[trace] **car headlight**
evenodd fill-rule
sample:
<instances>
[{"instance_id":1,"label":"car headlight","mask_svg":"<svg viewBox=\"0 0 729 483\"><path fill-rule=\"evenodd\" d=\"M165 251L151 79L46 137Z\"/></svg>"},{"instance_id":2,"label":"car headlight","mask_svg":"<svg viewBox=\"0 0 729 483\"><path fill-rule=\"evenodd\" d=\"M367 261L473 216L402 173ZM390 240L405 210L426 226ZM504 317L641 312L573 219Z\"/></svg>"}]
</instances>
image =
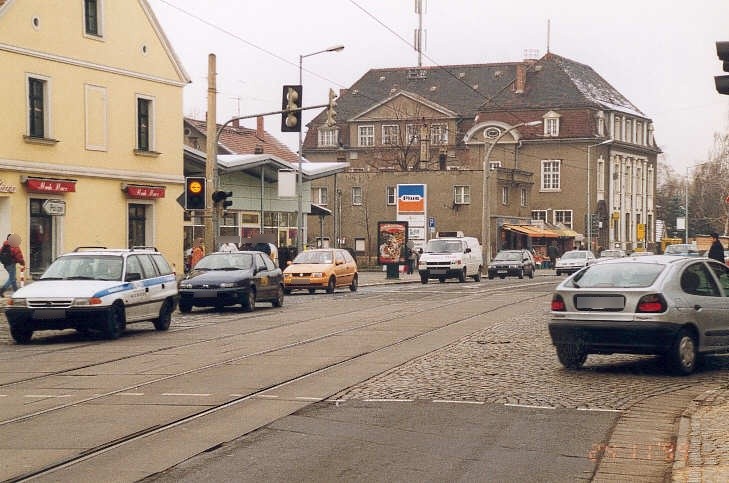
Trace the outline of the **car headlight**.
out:
<instances>
[{"instance_id":1,"label":"car headlight","mask_svg":"<svg viewBox=\"0 0 729 483\"><path fill-rule=\"evenodd\" d=\"M73 300L73 306L82 306L99 305L103 302L100 298L94 297L92 298L77 298Z\"/></svg>"},{"instance_id":2,"label":"car headlight","mask_svg":"<svg viewBox=\"0 0 729 483\"><path fill-rule=\"evenodd\" d=\"M290 273L284 273L283 276L284 274L284 278L292 278L292 274Z\"/></svg>"},{"instance_id":3,"label":"car headlight","mask_svg":"<svg viewBox=\"0 0 729 483\"><path fill-rule=\"evenodd\" d=\"M321 272L315 272L310 276L313 278L323 278L324 274Z\"/></svg>"},{"instance_id":4,"label":"car headlight","mask_svg":"<svg viewBox=\"0 0 729 483\"><path fill-rule=\"evenodd\" d=\"M236 286L236 283L230 282L225 282L220 284L220 288L232 288Z\"/></svg>"},{"instance_id":5,"label":"car headlight","mask_svg":"<svg viewBox=\"0 0 729 483\"><path fill-rule=\"evenodd\" d=\"M26 307L27 305L27 300L24 298L10 298L7 303L9 306L18 307Z\"/></svg>"},{"instance_id":6,"label":"car headlight","mask_svg":"<svg viewBox=\"0 0 729 483\"><path fill-rule=\"evenodd\" d=\"M179 288L184 289L190 289L192 288L192 284L189 282L182 282L179 284Z\"/></svg>"}]
</instances>

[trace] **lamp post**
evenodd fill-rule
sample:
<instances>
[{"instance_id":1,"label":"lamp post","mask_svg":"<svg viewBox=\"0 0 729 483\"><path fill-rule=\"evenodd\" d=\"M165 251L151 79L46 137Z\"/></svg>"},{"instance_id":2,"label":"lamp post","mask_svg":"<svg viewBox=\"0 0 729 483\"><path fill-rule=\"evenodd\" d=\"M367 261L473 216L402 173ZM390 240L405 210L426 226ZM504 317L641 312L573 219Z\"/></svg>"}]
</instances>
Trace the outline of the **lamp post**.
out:
<instances>
[{"instance_id":1,"label":"lamp post","mask_svg":"<svg viewBox=\"0 0 729 483\"><path fill-rule=\"evenodd\" d=\"M608 139L599 143L591 145L588 145L587 150L587 230L586 230L588 241L588 249L592 251L592 222L591 199L591 179L590 175L591 167L591 161L590 152L591 148L607 144L612 143L614 139Z\"/></svg>"},{"instance_id":2,"label":"lamp post","mask_svg":"<svg viewBox=\"0 0 729 483\"><path fill-rule=\"evenodd\" d=\"M303 234L303 159L302 146L303 148L302 125L298 132L298 159L299 163L297 180L298 202L297 227L297 252L302 252L304 247ZM299 85L303 85L303 59L309 57L323 53L330 52L339 52L344 49L344 45L336 45L329 48L307 54L303 54L299 55Z\"/></svg>"},{"instance_id":3,"label":"lamp post","mask_svg":"<svg viewBox=\"0 0 729 483\"><path fill-rule=\"evenodd\" d=\"M488 188L490 176L490 167L489 162L491 154L495 146L502 138L516 129L525 126L531 127L541 125L543 121L532 121L519 123L503 131L496 137L492 140L488 141L489 145L485 155L483 165L482 188L482 202L481 237L483 245L482 248L484 260L484 264L488 264L491 259L491 237L492 237L490 220L491 216L491 208L488 193Z\"/></svg>"}]
</instances>

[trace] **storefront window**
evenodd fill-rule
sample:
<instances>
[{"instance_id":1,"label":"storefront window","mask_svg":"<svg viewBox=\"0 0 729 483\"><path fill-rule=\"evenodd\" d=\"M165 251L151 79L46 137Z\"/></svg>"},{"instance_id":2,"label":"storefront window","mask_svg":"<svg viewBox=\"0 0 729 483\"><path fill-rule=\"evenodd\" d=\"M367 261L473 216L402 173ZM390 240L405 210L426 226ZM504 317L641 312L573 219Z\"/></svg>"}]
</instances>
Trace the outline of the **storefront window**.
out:
<instances>
[{"instance_id":1,"label":"storefront window","mask_svg":"<svg viewBox=\"0 0 729 483\"><path fill-rule=\"evenodd\" d=\"M143 204L129 204L128 223L128 247L130 248L136 246L145 246L147 243L146 229L147 221L147 216L146 212L147 206Z\"/></svg>"},{"instance_id":2,"label":"storefront window","mask_svg":"<svg viewBox=\"0 0 729 483\"><path fill-rule=\"evenodd\" d=\"M29 266L31 275L35 278L44 272L54 258L54 221L53 217L45 213L42 208L45 199L31 199L30 203Z\"/></svg>"}]
</instances>

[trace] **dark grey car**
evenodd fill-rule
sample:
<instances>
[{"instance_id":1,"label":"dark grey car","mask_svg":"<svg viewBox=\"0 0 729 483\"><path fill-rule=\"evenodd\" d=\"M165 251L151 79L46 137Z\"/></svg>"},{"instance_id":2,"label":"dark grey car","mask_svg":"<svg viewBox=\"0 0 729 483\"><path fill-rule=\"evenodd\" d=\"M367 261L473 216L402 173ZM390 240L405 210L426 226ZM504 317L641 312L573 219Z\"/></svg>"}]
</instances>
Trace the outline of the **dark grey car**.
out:
<instances>
[{"instance_id":1,"label":"dark grey car","mask_svg":"<svg viewBox=\"0 0 729 483\"><path fill-rule=\"evenodd\" d=\"M488 278L492 279L497 276L503 279L509 276L516 276L522 280L525 275L533 279L536 267L534 260L531 254L528 250L520 249L515 250L505 250L499 251L488 266Z\"/></svg>"}]
</instances>

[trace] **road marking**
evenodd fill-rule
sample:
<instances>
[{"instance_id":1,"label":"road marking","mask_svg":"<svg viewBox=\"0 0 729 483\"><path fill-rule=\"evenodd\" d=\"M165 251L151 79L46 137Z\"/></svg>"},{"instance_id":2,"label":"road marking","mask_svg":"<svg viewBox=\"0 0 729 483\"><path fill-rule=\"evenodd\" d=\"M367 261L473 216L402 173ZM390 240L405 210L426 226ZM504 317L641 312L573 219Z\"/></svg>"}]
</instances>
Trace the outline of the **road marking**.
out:
<instances>
[{"instance_id":1,"label":"road marking","mask_svg":"<svg viewBox=\"0 0 729 483\"><path fill-rule=\"evenodd\" d=\"M579 408L575 408L579 411L584 411L605 412L612 412L621 413L625 411L616 409L594 408L591 408L577 407Z\"/></svg>"},{"instance_id":2,"label":"road marking","mask_svg":"<svg viewBox=\"0 0 729 483\"><path fill-rule=\"evenodd\" d=\"M276 395L264 394L258 394L260 395L255 395L255 397L260 398L265 398L274 399L280 397Z\"/></svg>"},{"instance_id":3,"label":"road marking","mask_svg":"<svg viewBox=\"0 0 729 483\"><path fill-rule=\"evenodd\" d=\"M294 398L298 400L315 401L319 401L323 400L323 398L317 397L296 397Z\"/></svg>"},{"instance_id":4,"label":"road marking","mask_svg":"<svg viewBox=\"0 0 729 483\"><path fill-rule=\"evenodd\" d=\"M557 408L550 406L530 405L514 404L510 403L506 403L503 405L510 407L526 408L531 409L549 409L553 410Z\"/></svg>"},{"instance_id":5,"label":"road marking","mask_svg":"<svg viewBox=\"0 0 729 483\"><path fill-rule=\"evenodd\" d=\"M0 394L0 397L8 397L8 395Z\"/></svg>"},{"instance_id":6,"label":"road marking","mask_svg":"<svg viewBox=\"0 0 729 483\"><path fill-rule=\"evenodd\" d=\"M444 403L461 404L465 404L482 405L486 403L479 401L457 400L432 400L433 403Z\"/></svg>"},{"instance_id":7,"label":"road marking","mask_svg":"<svg viewBox=\"0 0 729 483\"><path fill-rule=\"evenodd\" d=\"M134 393L128 392L126 393L119 393L120 396L142 396L145 394L143 393Z\"/></svg>"},{"instance_id":8,"label":"road marking","mask_svg":"<svg viewBox=\"0 0 729 483\"><path fill-rule=\"evenodd\" d=\"M412 399L364 399L363 402L414 402L414 400Z\"/></svg>"},{"instance_id":9,"label":"road marking","mask_svg":"<svg viewBox=\"0 0 729 483\"><path fill-rule=\"evenodd\" d=\"M162 396L170 396L187 397L185 396L194 397L208 397L212 395L208 393L162 393Z\"/></svg>"},{"instance_id":10,"label":"road marking","mask_svg":"<svg viewBox=\"0 0 729 483\"><path fill-rule=\"evenodd\" d=\"M71 397L70 393L69 395L26 395L23 397L30 398L66 398Z\"/></svg>"}]
</instances>

